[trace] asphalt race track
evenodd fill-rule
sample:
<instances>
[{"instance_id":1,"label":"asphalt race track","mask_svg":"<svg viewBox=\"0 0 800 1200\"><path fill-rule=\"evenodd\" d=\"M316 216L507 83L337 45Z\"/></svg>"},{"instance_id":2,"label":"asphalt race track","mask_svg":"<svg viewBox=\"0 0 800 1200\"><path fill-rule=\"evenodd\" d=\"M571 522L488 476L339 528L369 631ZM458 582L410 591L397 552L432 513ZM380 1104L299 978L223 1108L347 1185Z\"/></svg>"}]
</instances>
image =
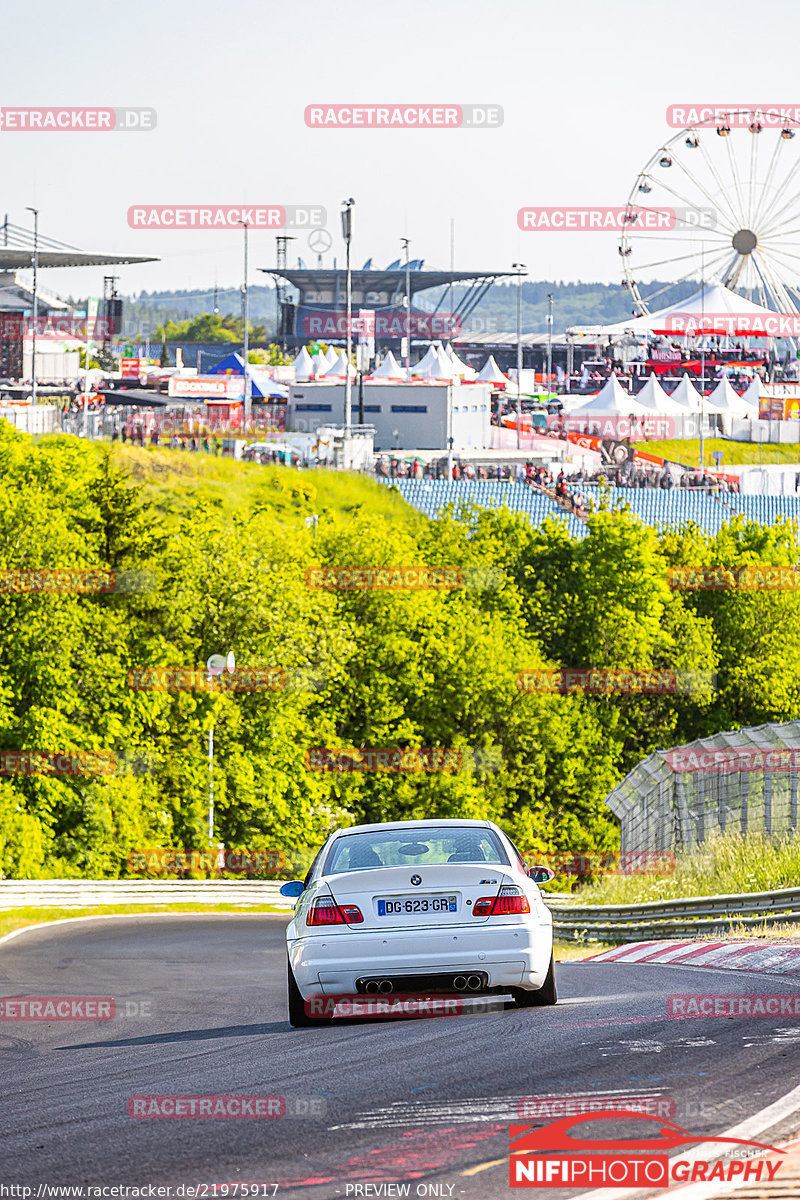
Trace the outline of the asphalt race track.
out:
<instances>
[{"instance_id":1,"label":"asphalt race track","mask_svg":"<svg viewBox=\"0 0 800 1200\"><path fill-rule=\"evenodd\" d=\"M800 993L800 979L700 968L613 964L564 964L558 972L559 1002L557 1008L503 1011L455 1018L351 1021L327 1028L292 1031L287 1021L283 916L173 916L90 919L26 932L0 945L0 992L4 996L113 996L120 1014L112 1021L3 1021L0 1031L2 1073L0 1183L22 1185L215 1184L254 1181L277 1185L278 1198L396 1195L373 1185L408 1181L411 1194L474 1200L524 1194L507 1186L508 1124L520 1120L518 1105L523 1097L587 1093L656 1096L675 1100L674 1121L696 1134L717 1135L783 1097L800 1083L800 1020L783 1017L667 1020L666 997L675 993ZM267 1119L136 1119L127 1114L132 1095L279 1095L302 1108L312 1098L316 1114ZM773 1144L800 1128L797 1110L759 1139ZM536 1188L537 1199L575 1196L574 1190Z\"/></svg>"}]
</instances>

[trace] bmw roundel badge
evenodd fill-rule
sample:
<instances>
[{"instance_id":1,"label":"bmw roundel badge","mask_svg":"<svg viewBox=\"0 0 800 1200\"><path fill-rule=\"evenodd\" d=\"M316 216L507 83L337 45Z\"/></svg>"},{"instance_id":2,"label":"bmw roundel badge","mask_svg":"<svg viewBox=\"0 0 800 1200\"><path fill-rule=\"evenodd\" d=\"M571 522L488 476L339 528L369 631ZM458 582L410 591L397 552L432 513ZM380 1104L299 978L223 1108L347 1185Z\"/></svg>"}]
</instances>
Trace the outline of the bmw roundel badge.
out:
<instances>
[{"instance_id":1,"label":"bmw roundel badge","mask_svg":"<svg viewBox=\"0 0 800 1200\"><path fill-rule=\"evenodd\" d=\"M420 875L415 874L411 876L410 881L412 885L417 886L422 883L422 879Z\"/></svg>"}]
</instances>

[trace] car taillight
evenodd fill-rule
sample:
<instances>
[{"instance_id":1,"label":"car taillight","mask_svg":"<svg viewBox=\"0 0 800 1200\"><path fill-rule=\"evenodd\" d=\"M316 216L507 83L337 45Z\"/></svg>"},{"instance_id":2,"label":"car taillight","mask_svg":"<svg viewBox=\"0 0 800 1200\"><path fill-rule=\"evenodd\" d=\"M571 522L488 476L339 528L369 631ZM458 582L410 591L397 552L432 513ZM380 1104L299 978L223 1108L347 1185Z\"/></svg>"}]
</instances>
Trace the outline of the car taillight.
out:
<instances>
[{"instance_id":1,"label":"car taillight","mask_svg":"<svg viewBox=\"0 0 800 1200\"><path fill-rule=\"evenodd\" d=\"M354 905L338 905L332 897L317 899L311 906L306 917L306 925L311 926L363 923L363 916L359 908Z\"/></svg>"},{"instance_id":2,"label":"car taillight","mask_svg":"<svg viewBox=\"0 0 800 1200\"><path fill-rule=\"evenodd\" d=\"M510 885L501 887L496 897L483 897L477 900L473 907L473 916L481 917L503 915L530 913L530 907L526 896L518 887Z\"/></svg>"}]
</instances>

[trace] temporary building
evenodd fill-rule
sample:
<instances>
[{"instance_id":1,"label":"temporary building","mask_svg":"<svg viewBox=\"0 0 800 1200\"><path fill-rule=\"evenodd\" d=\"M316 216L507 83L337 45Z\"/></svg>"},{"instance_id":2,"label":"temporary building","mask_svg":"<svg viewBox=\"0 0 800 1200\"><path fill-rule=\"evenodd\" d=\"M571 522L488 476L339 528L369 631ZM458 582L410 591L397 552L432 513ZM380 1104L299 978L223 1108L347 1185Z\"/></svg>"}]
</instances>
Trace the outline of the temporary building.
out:
<instances>
[{"instance_id":1,"label":"temporary building","mask_svg":"<svg viewBox=\"0 0 800 1200\"><path fill-rule=\"evenodd\" d=\"M337 355L337 361L326 373L325 378L339 377L344 378L348 372L348 360L344 351L340 350ZM349 371L351 377L355 375L355 368L350 364Z\"/></svg>"},{"instance_id":2,"label":"temporary building","mask_svg":"<svg viewBox=\"0 0 800 1200\"><path fill-rule=\"evenodd\" d=\"M455 374L462 379L469 380L475 380L477 372L474 369L460 359L451 344L448 344L445 350L453 366Z\"/></svg>"},{"instance_id":3,"label":"temporary building","mask_svg":"<svg viewBox=\"0 0 800 1200\"><path fill-rule=\"evenodd\" d=\"M336 364L338 357L338 352L334 347L329 345L325 355L328 363L331 367Z\"/></svg>"},{"instance_id":4,"label":"temporary building","mask_svg":"<svg viewBox=\"0 0 800 1200\"><path fill-rule=\"evenodd\" d=\"M416 365L411 368L411 375L415 378L437 379L439 380L452 378L452 365L443 363L435 345L431 344L423 357Z\"/></svg>"},{"instance_id":5,"label":"temporary building","mask_svg":"<svg viewBox=\"0 0 800 1200\"><path fill-rule=\"evenodd\" d=\"M319 378L327 373L332 367L332 365L324 353L317 353L312 358L313 369L315 376Z\"/></svg>"}]
</instances>

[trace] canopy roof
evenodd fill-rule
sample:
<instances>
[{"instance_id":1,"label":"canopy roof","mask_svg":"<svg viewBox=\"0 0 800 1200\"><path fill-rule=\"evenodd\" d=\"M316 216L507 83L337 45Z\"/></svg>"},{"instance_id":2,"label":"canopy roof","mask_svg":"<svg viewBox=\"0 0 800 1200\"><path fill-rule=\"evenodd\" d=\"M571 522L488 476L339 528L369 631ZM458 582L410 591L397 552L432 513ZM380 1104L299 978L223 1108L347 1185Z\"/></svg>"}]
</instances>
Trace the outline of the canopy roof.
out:
<instances>
[{"instance_id":1,"label":"canopy roof","mask_svg":"<svg viewBox=\"0 0 800 1200\"><path fill-rule=\"evenodd\" d=\"M675 337L685 336L686 321L680 330L667 319L683 314L692 319L695 325L694 334L702 327L703 332L714 333L714 328L708 328L714 314L759 315L771 315L774 311L746 299L723 285L719 280L711 280L687 298L652 313L605 325L570 326L567 330L568 334L578 336L598 335L603 336L643 335L649 333L664 334ZM732 329L726 324L718 326L718 333L740 335L740 329L734 325ZM741 328L741 335L746 336L751 332L749 328Z\"/></svg>"},{"instance_id":2,"label":"canopy roof","mask_svg":"<svg viewBox=\"0 0 800 1200\"><path fill-rule=\"evenodd\" d=\"M661 415L686 415L687 410L683 405L676 401L664 390L655 374L651 374L648 378L643 389L635 395L636 401L653 413Z\"/></svg>"},{"instance_id":3,"label":"canopy roof","mask_svg":"<svg viewBox=\"0 0 800 1200\"><path fill-rule=\"evenodd\" d=\"M308 379L313 375L314 371L312 358L304 346L296 357L292 365L295 370L295 380Z\"/></svg>"}]
</instances>

